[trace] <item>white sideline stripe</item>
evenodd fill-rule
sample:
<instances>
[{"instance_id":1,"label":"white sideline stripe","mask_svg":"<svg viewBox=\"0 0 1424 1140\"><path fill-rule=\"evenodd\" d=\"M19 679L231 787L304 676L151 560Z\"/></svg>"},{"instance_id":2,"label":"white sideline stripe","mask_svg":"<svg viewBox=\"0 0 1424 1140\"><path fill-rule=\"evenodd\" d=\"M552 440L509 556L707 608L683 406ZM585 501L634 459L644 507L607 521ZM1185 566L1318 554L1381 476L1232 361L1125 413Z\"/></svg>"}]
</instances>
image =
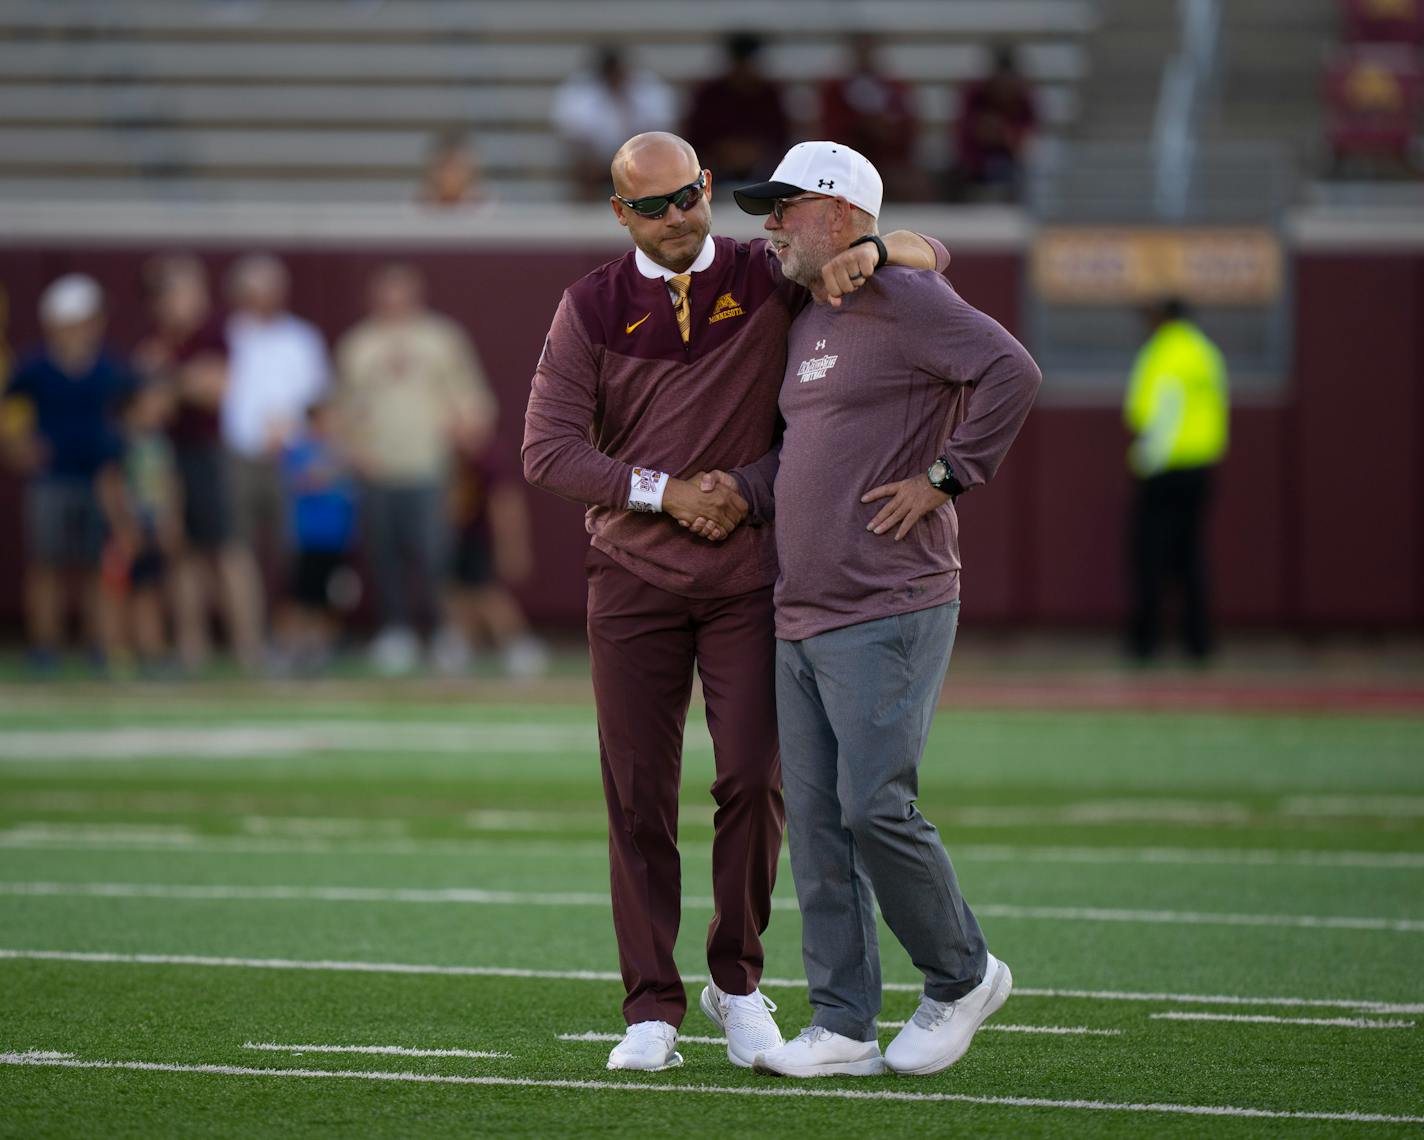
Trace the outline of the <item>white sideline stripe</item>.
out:
<instances>
[{"instance_id":1,"label":"white sideline stripe","mask_svg":"<svg viewBox=\"0 0 1424 1140\"><path fill-rule=\"evenodd\" d=\"M520 968L329 960L266 959L210 956L64 951L0 948L0 960L32 960L103 964L148 965L297 970L467 977L491 977L564 981L621 982L621 974L610 971L563 971ZM1211 995L1155 992L1099 991L1015 986L1013 993L1020 997L1185 1004L1335 1008L1379 1014L1424 1014L1424 1003L1406 1003L1368 999L1329 999L1271 996ZM806 979L763 977L762 987L805 989ZM923 984L886 982L881 987L887 992L921 993ZM682 977L688 984L705 984L706 975L696 974Z\"/></svg>"},{"instance_id":2,"label":"white sideline stripe","mask_svg":"<svg viewBox=\"0 0 1424 1140\"><path fill-rule=\"evenodd\" d=\"M1006 1024L986 1024L980 1026L979 1032L991 1031L1000 1032L1078 1036L1083 1035L1112 1036L1121 1035L1122 1029L1093 1029L1085 1027L1045 1026ZM593 1031L580 1033L565 1033L555 1034L558 1040L569 1042L616 1042L622 1040L621 1034ZM679 1033L677 1039L678 1043L725 1045L727 1038L689 1035ZM905 1026L905 1021L891 1021L879 1020L878 1027L886 1029L899 1028Z\"/></svg>"},{"instance_id":3,"label":"white sideline stripe","mask_svg":"<svg viewBox=\"0 0 1424 1140\"><path fill-rule=\"evenodd\" d=\"M591 725L552 725L534 722L490 724L394 724L388 721L325 721L289 721L266 724L149 726L128 728L12 731L0 735L0 762L41 763L146 761L150 760L223 761L334 752L384 752L457 754L474 758L494 752L545 753L596 749L596 729ZM710 738L695 731L688 735L687 748L710 747Z\"/></svg>"},{"instance_id":4,"label":"white sideline stripe","mask_svg":"<svg viewBox=\"0 0 1424 1140\"><path fill-rule=\"evenodd\" d=\"M1404 1020L1383 1020L1363 1018L1291 1018L1267 1015L1222 1014L1201 1012L1162 1012L1149 1014L1150 1019L1159 1020L1202 1021L1321 1026L1373 1029L1413 1028L1416 1022Z\"/></svg>"},{"instance_id":5,"label":"white sideline stripe","mask_svg":"<svg viewBox=\"0 0 1424 1140\"><path fill-rule=\"evenodd\" d=\"M311 1053L378 1055L393 1055L413 1057L453 1057L477 1059L513 1059L514 1055L506 1052L456 1049L424 1049L395 1046L369 1045L364 1046L313 1044L291 1044L246 1042L241 1047L246 1050L292 1053L298 1054Z\"/></svg>"},{"instance_id":6,"label":"white sideline stripe","mask_svg":"<svg viewBox=\"0 0 1424 1140\"><path fill-rule=\"evenodd\" d=\"M161 825L25 823L0 830L0 848L12 849L161 851L179 849L195 853L248 854L439 855L507 853L517 845L519 853L557 857L574 851L605 852L606 842L587 840L488 840L449 838L395 838L369 833L369 820L282 820L263 818L263 830L271 836L201 835L186 827ZM1424 870L1424 852L1394 852L1167 848L1055 847L992 845L956 845L950 854L958 861L1050 863L1314 867L1392 870ZM485 828L489 830L526 830L522 827ZM548 822L538 830L550 830Z\"/></svg>"},{"instance_id":7,"label":"white sideline stripe","mask_svg":"<svg viewBox=\"0 0 1424 1140\"><path fill-rule=\"evenodd\" d=\"M475 888L387 888L153 884L149 883L70 883L33 881L29 882L0 882L0 895L171 899L206 901L305 901L536 906L563 907L574 906L607 907L610 900L605 892L540 892L498 891ZM1002 904L980 904L975 909L980 916L1007 919L1233 926L1424 933L1424 920L1376 917L1251 914L1082 907L1036 907ZM681 901L686 909L715 909L712 898L686 897ZM797 910L795 899L773 899L773 910Z\"/></svg>"},{"instance_id":8,"label":"white sideline stripe","mask_svg":"<svg viewBox=\"0 0 1424 1140\"><path fill-rule=\"evenodd\" d=\"M0 1053L0 1064L6 1065L295 1079L339 1079L390 1082L675 1094L705 1094L777 1099L811 1098L867 1101L963 1103L991 1106L1290 1120L1311 1120L1360 1123L1424 1124L1424 1117L1357 1112L1331 1112L1261 1109L1251 1107L1069 1100L942 1093L919 1093L888 1090L830 1089L783 1085L734 1087L690 1084L645 1083L635 1080L624 1081L570 1080L431 1074L412 1072L372 1072L355 1070L273 1069L225 1065L79 1059L32 1051Z\"/></svg>"}]
</instances>

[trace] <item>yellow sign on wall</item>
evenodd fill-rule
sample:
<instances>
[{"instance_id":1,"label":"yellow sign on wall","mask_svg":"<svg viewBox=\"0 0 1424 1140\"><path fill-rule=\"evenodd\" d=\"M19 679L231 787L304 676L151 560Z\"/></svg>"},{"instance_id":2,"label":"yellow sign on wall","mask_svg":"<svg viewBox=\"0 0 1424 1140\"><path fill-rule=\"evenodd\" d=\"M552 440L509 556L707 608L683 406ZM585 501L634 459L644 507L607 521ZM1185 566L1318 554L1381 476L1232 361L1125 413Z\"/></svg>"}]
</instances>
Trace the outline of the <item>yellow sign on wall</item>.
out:
<instances>
[{"instance_id":1,"label":"yellow sign on wall","mask_svg":"<svg viewBox=\"0 0 1424 1140\"><path fill-rule=\"evenodd\" d=\"M1176 229L1052 227L1041 230L1033 246L1031 270L1033 283L1040 297L1049 303L1090 305L1139 304L1171 294L1200 305L1261 306L1275 302L1282 287L1282 251L1275 233L1265 228L1222 228Z\"/></svg>"}]
</instances>

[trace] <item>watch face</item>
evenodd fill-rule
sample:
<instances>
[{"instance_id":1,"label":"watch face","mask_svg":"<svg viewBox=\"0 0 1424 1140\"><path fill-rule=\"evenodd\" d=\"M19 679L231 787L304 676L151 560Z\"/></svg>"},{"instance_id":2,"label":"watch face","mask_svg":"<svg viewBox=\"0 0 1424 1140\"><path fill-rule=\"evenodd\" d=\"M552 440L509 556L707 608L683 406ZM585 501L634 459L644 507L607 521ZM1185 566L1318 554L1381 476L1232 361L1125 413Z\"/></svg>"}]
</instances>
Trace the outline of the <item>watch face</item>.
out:
<instances>
[{"instance_id":1,"label":"watch face","mask_svg":"<svg viewBox=\"0 0 1424 1140\"><path fill-rule=\"evenodd\" d=\"M937 487L944 481L948 473L948 466L941 460L937 460L928 468L928 477L930 482Z\"/></svg>"}]
</instances>

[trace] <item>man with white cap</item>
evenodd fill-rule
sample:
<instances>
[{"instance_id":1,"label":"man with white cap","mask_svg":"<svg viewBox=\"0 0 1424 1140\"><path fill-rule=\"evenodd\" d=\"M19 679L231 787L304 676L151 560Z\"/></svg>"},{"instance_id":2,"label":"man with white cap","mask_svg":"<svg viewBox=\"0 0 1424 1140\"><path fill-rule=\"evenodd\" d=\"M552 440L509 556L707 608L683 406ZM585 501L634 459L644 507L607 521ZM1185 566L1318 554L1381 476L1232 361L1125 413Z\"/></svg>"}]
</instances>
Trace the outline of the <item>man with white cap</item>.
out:
<instances>
[{"instance_id":1,"label":"man with white cap","mask_svg":"<svg viewBox=\"0 0 1424 1140\"><path fill-rule=\"evenodd\" d=\"M103 352L104 300L100 286L89 276L71 273L52 282L40 297L39 312L45 348L21 363L4 394L6 404L25 407L24 417L5 416L7 421L25 421L27 438L9 442L28 478L25 499L27 566L25 605L33 665L45 671L54 667L61 642L66 587L81 597L95 650L104 642L98 568L105 530L99 494L100 481L123 450L113 416L115 404L135 383L127 368Z\"/></svg>"},{"instance_id":2,"label":"man with white cap","mask_svg":"<svg viewBox=\"0 0 1424 1140\"><path fill-rule=\"evenodd\" d=\"M979 1025L1002 1005L1012 987L1009 968L990 955L935 828L917 810L918 769L951 651L959 608L958 526L953 499L991 478L1027 415L1041 377L1028 353L998 323L967 305L939 273L887 267L832 307L821 284L822 265L853 245L874 241L883 188L873 165L845 145L822 141L793 146L769 181L733 191L742 209L761 216L784 275L809 287L815 301L793 321L778 407L786 427L781 443L753 465L705 477L703 486L735 486L750 505L752 521L774 522L780 572L775 589L777 708L792 868L803 921L803 951L814 1021L797 1039L754 1058L758 1071L793 1076L935 1073L962 1057ZM886 921L926 979L919 1009L882 1056L875 1036L881 991L875 908L877 898Z\"/></svg>"}]
</instances>

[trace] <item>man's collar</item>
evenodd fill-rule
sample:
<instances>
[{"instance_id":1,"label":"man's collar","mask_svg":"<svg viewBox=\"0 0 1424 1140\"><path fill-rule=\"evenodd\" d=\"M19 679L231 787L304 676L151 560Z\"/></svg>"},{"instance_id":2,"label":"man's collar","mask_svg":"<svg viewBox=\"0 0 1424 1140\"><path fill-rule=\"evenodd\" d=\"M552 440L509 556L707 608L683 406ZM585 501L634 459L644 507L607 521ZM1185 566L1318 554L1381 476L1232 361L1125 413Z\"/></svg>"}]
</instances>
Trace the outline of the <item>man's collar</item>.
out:
<instances>
[{"instance_id":1,"label":"man's collar","mask_svg":"<svg viewBox=\"0 0 1424 1140\"><path fill-rule=\"evenodd\" d=\"M679 274L656 263L641 250L635 247L635 263L640 273L647 278L660 278L667 280ZM705 240L702 248L697 257L686 272L696 273L704 270L711 266L715 256L715 243L710 233Z\"/></svg>"}]
</instances>

